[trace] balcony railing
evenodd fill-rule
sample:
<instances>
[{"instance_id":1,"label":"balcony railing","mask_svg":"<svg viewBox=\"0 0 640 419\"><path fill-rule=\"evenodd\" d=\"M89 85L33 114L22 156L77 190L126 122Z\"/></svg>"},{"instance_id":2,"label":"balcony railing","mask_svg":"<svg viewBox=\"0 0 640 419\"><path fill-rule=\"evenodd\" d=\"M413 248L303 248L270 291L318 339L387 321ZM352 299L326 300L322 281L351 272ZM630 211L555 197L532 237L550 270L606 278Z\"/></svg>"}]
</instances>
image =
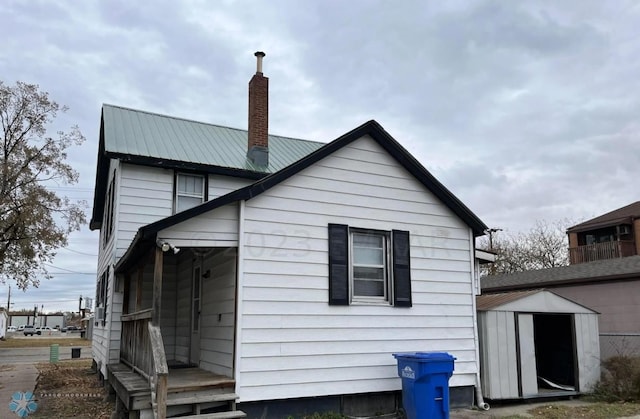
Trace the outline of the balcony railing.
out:
<instances>
[{"instance_id":1,"label":"balcony railing","mask_svg":"<svg viewBox=\"0 0 640 419\"><path fill-rule=\"evenodd\" d=\"M631 240L620 240L616 241L598 243L570 248L569 249L570 264L576 264L600 260L612 259L629 256L632 256L636 254L635 242Z\"/></svg>"}]
</instances>

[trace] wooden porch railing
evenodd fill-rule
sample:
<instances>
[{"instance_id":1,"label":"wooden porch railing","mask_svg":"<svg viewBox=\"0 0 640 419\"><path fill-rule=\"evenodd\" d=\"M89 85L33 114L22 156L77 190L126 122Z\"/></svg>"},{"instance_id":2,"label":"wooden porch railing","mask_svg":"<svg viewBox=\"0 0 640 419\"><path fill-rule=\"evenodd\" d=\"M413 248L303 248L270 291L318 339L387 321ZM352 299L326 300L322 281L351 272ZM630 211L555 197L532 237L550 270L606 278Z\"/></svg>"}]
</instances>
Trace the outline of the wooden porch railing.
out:
<instances>
[{"instance_id":1,"label":"wooden porch railing","mask_svg":"<svg viewBox=\"0 0 640 419\"><path fill-rule=\"evenodd\" d=\"M149 323L148 328L150 338L153 366L153 373L150 378L152 407L155 419L166 419L166 408L168 381L168 367L164 350L163 340L159 326Z\"/></svg>"},{"instance_id":2,"label":"wooden porch railing","mask_svg":"<svg viewBox=\"0 0 640 419\"><path fill-rule=\"evenodd\" d=\"M168 370L161 331L159 326L153 324L152 319L153 309L148 309L121 316L122 326L120 360L147 379L150 383L152 408L156 419L166 419L166 405Z\"/></svg>"},{"instance_id":3,"label":"wooden porch railing","mask_svg":"<svg viewBox=\"0 0 640 419\"><path fill-rule=\"evenodd\" d=\"M133 368L137 372L144 376L148 380L153 372L151 355L150 340L150 336L148 330L148 326L151 322L152 312L152 308L121 316L122 327L120 357L121 361Z\"/></svg>"},{"instance_id":4,"label":"wooden porch railing","mask_svg":"<svg viewBox=\"0 0 640 419\"><path fill-rule=\"evenodd\" d=\"M617 258L635 255L635 242L628 240L620 240L618 241L614 241L598 243L570 248L569 249L570 264L575 264L600 260L612 259Z\"/></svg>"}]
</instances>

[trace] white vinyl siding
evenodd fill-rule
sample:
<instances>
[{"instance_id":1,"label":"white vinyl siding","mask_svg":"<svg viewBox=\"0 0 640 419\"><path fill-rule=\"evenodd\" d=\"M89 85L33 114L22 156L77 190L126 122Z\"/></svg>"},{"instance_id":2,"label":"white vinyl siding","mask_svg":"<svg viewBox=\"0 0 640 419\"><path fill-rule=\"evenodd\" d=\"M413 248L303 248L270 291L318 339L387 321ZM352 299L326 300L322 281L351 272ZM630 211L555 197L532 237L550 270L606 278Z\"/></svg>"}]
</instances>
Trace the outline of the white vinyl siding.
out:
<instances>
[{"instance_id":1,"label":"white vinyl siding","mask_svg":"<svg viewBox=\"0 0 640 419\"><path fill-rule=\"evenodd\" d=\"M472 289L473 266L469 228L374 141L366 137L356 141L246 203L241 323L242 334L236 379L241 402L273 399L396 390L401 389L392 352L415 351L447 351L457 358L455 372L450 382L452 386L474 385L476 368L474 337ZM399 308L383 305L329 306L328 301L328 227L331 222L366 229L388 231L398 229L410 231L413 308Z\"/></svg>"},{"instance_id":2,"label":"white vinyl siding","mask_svg":"<svg viewBox=\"0 0 640 419\"><path fill-rule=\"evenodd\" d=\"M94 322L92 338L92 351L95 360L99 365L101 373L106 376L106 366L111 362L117 362L119 355L120 319L119 314L114 316L113 311L122 309L122 298L115 292L111 266L115 263L115 234L110 234L106 238L108 224L103 222L100 233L97 273L96 282L104 272L107 272L106 298L109 305L104 326L102 321ZM120 166L116 160L111 160L110 164L108 184L112 182L115 173L115 187L114 198L110 205L112 209L113 216L111 225L117 225L119 200L117 192L120 182ZM105 197L105 205L107 205L107 197Z\"/></svg>"},{"instance_id":3,"label":"white vinyl siding","mask_svg":"<svg viewBox=\"0 0 640 419\"><path fill-rule=\"evenodd\" d=\"M173 212L174 190L174 170L135 165L111 160L109 184L115 169L116 177L113 210L113 223L114 229L108 240L103 239L105 222L101 231L98 267L98 276L109 266L115 265L129 247L133 238L140 227L170 216ZM122 310L122 292L114 289L114 278L109 276L107 288L108 309L106 326L99 325L93 328L92 350L96 361L100 363L102 373L106 375L106 365L110 362L118 362L119 356L121 326L119 321ZM200 229L201 225L195 225L191 231L188 223L184 225L188 231L168 235L174 245L203 245L198 239L208 239L206 245L213 246L220 245L224 246L237 244L237 207L232 206L214 214L216 220L209 219L204 221L205 228ZM165 290L163 297L163 336L167 353L184 362L188 362L189 336L185 334L189 329L189 315L178 314L176 324L164 317L165 309L175 304L179 312L185 303L189 306L190 287L178 282L175 302L171 302L167 296L170 290ZM209 175L208 184L208 197L214 199L249 183L252 181L224 176ZM152 272L145 272L145 286L152 284ZM210 240L212 228L216 234L217 243ZM151 305L150 301L143 301L143 306L147 308ZM191 263L183 262L181 266L188 265L191 270Z\"/></svg>"},{"instance_id":4,"label":"white vinyl siding","mask_svg":"<svg viewBox=\"0 0 640 419\"><path fill-rule=\"evenodd\" d=\"M173 189L174 175L173 170L127 164L121 164L121 185L118 189L120 205L117 238L117 258L121 257L127 249L136 233L140 227L173 215ZM243 179L237 180L231 177L210 175L208 182L209 186L208 191L209 199L214 199L227 193L237 186L241 187L251 182ZM225 241L237 240L237 224L222 222L232 237L225 237ZM193 236L195 233L204 238L208 230L206 228L203 232L196 230L188 230L185 234ZM237 220L237 212L230 211L232 219ZM229 218L215 214L221 221Z\"/></svg>"},{"instance_id":5,"label":"white vinyl siding","mask_svg":"<svg viewBox=\"0 0 640 419\"><path fill-rule=\"evenodd\" d=\"M183 222L158 232L158 237L164 240L179 248L186 247L233 247L237 246L238 223L237 206L235 202L189 219Z\"/></svg>"},{"instance_id":6,"label":"white vinyl siding","mask_svg":"<svg viewBox=\"0 0 640 419\"><path fill-rule=\"evenodd\" d=\"M246 186L254 182L252 180L227 176L212 175L209 177L208 188L208 200L212 200Z\"/></svg>"},{"instance_id":7,"label":"white vinyl siding","mask_svg":"<svg viewBox=\"0 0 640 419\"><path fill-rule=\"evenodd\" d=\"M203 261L203 273L209 272L208 277L203 279L202 297L203 303L201 315L201 334L200 365L203 369L231 377L233 376L233 362L235 310L236 256L236 249L216 249Z\"/></svg>"},{"instance_id":8,"label":"white vinyl siding","mask_svg":"<svg viewBox=\"0 0 640 419\"><path fill-rule=\"evenodd\" d=\"M119 196L120 200L118 229L117 236L117 257L120 258L126 251L139 228L147 224L154 222L172 215L173 205L173 174L172 170L126 164L121 164L121 185L119 189Z\"/></svg>"},{"instance_id":9,"label":"white vinyl siding","mask_svg":"<svg viewBox=\"0 0 640 419\"><path fill-rule=\"evenodd\" d=\"M165 253L163 260L163 273L162 288L161 311L161 318L160 323L166 359L171 360L175 359L176 337L176 324L177 320L175 315L177 302L176 296L178 291L176 274L177 270L176 258L171 257L169 253ZM149 281L150 288L147 295L152 297L153 293L153 271ZM148 303L152 306L152 300ZM149 263L147 266L153 266Z\"/></svg>"},{"instance_id":10,"label":"white vinyl siding","mask_svg":"<svg viewBox=\"0 0 640 419\"><path fill-rule=\"evenodd\" d=\"M190 320L191 306L191 288L193 264L193 255L189 252L180 252L178 255L177 278L177 287L175 297L176 301L175 346L175 360L185 363L189 363L189 354L191 334L191 324Z\"/></svg>"}]
</instances>

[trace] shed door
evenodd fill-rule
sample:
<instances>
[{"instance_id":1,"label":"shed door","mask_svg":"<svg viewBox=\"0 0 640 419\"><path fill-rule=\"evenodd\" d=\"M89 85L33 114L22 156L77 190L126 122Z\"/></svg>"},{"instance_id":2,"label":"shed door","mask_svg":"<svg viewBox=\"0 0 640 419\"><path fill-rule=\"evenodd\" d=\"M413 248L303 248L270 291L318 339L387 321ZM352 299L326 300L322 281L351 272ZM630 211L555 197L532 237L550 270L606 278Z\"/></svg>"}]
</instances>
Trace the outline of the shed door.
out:
<instances>
[{"instance_id":1,"label":"shed door","mask_svg":"<svg viewBox=\"0 0 640 419\"><path fill-rule=\"evenodd\" d=\"M518 321L517 325L518 329L519 357L518 355L521 389L521 396L525 397L538 394L536 359L534 335L533 314L518 314Z\"/></svg>"},{"instance_id":2,"label":"shed door","mask_svg":"<svg viewBox=\"0 0 640 419\"><path fill-rule=\"evenodd\" d=\"M193 270L192 289L191 327L190 364L199 365L200 355L200 323L201 301L201 288L202 282L201 265L196 265Z\"/></svg>"}]
</instances>

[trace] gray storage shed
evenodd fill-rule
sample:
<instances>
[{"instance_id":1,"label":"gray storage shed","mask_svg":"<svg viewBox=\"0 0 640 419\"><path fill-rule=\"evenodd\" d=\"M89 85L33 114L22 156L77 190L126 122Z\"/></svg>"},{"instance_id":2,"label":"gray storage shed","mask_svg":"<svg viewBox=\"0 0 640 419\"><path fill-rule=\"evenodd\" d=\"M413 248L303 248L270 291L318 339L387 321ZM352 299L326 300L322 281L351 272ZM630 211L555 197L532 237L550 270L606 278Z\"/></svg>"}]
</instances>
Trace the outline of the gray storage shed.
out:
<instances>
[{"instance_id":1,"label":"gray storage shed","mask_svg":"<svg viewBox=\"0 0 640 419\"><path fill-rule=\"evenodd\" d=\"M478 323L479 332L482 388L484 396L489 399L514 399L576 394L590 391L600 377L600 363L598 321L598 313L590 309L547 290L533 290L496 294L481 295L477 297Z\"/></svg>"}]
</instances>

